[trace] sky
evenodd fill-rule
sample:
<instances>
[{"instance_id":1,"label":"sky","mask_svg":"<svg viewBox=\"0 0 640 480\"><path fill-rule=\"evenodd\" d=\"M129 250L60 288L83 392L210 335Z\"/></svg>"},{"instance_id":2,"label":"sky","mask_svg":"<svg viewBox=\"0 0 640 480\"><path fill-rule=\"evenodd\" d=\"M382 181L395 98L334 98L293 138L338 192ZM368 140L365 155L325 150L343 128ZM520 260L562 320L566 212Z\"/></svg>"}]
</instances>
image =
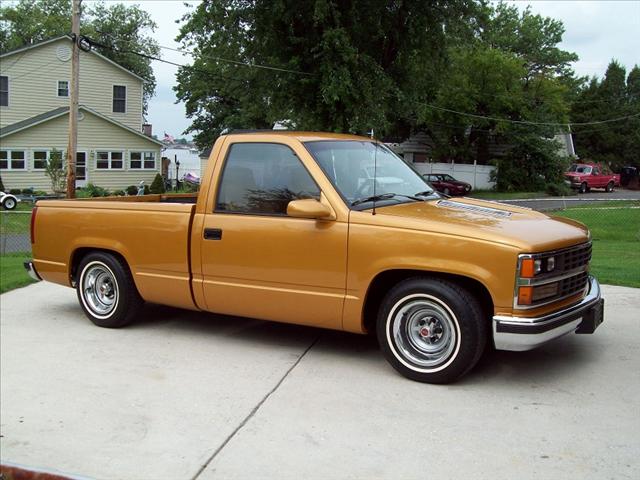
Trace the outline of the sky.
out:
<instances>
[{"instance_id":1,"label":"sky","mask_svg":"<svg viewBox=\"0 0 640 480\"><path fill-rule=\"evenodd\" d=\"M595 76L602 77L610 60L614 58L627 68L627 72L636 64L640 64L640 0L618 1L609 0L593 1L562 0L536 1L509 1L523 10L529 5L534 13L552 17L563 21L566 29L561 48L578 54L580 58L574 65L574 69L578 75ZM192 123L186 116L184 105L175 103L176 98L172 88L175 84L176 67L160 62L152 62L158 86L155 97L151 99L147 119L153 126L154 133L161 137L166 132L176 137L183 136L183 131ZM151 14L158 27L153 35L163 47L180 48L179 44L174 41L180 27L175 21L194 8L185 6L184 0L140 0L130 3L137 3ZM167 60L178 63L189 63L190 58L163 48L162 57ZM196 5L197 1L187 0L190 5ZM84 0L89 4L91 0Z\"/></svg>"}]
</instances>

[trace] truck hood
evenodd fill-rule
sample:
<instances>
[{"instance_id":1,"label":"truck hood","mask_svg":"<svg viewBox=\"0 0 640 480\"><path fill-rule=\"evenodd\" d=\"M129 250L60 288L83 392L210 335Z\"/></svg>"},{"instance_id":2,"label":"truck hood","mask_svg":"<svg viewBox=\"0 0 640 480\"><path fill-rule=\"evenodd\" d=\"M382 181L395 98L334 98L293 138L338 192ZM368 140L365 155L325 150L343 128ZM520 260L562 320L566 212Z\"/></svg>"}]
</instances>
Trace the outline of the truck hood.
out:
<instances>
[{"instance_id":1,"label":"truck hood","mask_svg":"<svg viewBox=\"0 0 640 480\"><path fill-rule=\"evenodd\" d=\"M376 224L399 228L404 228L481 239L486 241L514 246L524 252L536 252L557 249L589 241L590 234L586 226L578 222L560 217L554 217L526 208L500 203L467 198L444 199L422 202L407 203L377 208L376 214L371 220Z\"/></svg>"}]
</instances>

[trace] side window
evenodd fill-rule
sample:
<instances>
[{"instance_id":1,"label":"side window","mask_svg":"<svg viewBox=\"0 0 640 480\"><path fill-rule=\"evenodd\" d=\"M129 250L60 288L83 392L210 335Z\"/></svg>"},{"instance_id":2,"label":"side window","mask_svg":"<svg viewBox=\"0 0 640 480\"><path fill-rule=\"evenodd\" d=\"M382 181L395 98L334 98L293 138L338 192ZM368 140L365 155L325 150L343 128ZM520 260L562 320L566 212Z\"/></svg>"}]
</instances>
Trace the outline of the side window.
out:
<instances>
[{"instance_id":1,"label":"side window","mask_svg":"<svg viewBox=\"0 0 640 480\"><path fill-rule=\"evenodd\" d=\"M237 143L232 145L227 156L216 201L215 210L219 212L242 213L264 215L286 215L286 209L289 202L297 199L320 198L319 188L298 158L290 148L284 145L261 143Z\"/></svg>"},{"instance_id":2,"label":"side window","mask_svg":"<svg viewBox=\"0 0 640 480\"><path fill-rule=\"evenodd\" d=\"M599 169L598 168L594 168L593 171L592 175L600 175Z\"/></svg>"}]
</instances>

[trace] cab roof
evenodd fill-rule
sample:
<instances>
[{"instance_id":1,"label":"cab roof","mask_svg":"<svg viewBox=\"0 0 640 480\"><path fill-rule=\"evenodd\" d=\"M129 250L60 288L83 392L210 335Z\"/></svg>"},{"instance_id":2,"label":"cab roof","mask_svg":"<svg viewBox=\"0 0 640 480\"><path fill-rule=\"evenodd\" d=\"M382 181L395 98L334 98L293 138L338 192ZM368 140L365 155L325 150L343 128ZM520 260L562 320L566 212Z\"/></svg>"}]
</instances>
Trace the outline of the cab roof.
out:
<instances>
[{"instance_id":1,"label":"cab roof","mask_svg":"<svg viewBox=\"0 0 640 480\"><path fill-rule=\"evenodd\" d=\"M284 136L294 138L302 142L329 140L344 141L344 140L361 141L368 141L372 142L377 140L368 137L349 134L345 134L325 132L296 131L282 130L234 130L225 135L233 136L237 135Z\"/></svg>"}]
</instances>

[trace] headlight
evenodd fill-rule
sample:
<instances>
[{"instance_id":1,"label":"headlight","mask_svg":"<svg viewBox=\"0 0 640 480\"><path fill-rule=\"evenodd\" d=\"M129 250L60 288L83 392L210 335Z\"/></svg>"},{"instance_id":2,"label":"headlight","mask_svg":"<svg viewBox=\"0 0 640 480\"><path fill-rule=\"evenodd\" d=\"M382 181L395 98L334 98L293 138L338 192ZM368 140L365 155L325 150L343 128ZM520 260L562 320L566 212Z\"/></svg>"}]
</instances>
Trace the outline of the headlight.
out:
<instances>
[{"instance_id":1,"label":"headlight","mask_svg":"<svg viewBox=\"0 0 640 480\"><path fill-rule=\"evenodd\" d=\"M523 279L517 287L516 296L517 305L529 306L539 301L558 295L559 291L559 282L545 283L540 285L532 284L531 280L537 277L554 271L556 267L556 260L555 256L525 255L521 257L519 265L518 278Z\"/></svg>"},{"instance_id":2,"label":"headlight","mask_svg":"<svg viewBox=\"0 0 640 480\"><path fill-rule=\"evenodd\" d=\"M522 259L520 267L519 277L524 278L533 278L542 273L552 272L555 268L555 257L551 256L552 257L540 258L530 257Z\"/></svg>"}]
</instances>

